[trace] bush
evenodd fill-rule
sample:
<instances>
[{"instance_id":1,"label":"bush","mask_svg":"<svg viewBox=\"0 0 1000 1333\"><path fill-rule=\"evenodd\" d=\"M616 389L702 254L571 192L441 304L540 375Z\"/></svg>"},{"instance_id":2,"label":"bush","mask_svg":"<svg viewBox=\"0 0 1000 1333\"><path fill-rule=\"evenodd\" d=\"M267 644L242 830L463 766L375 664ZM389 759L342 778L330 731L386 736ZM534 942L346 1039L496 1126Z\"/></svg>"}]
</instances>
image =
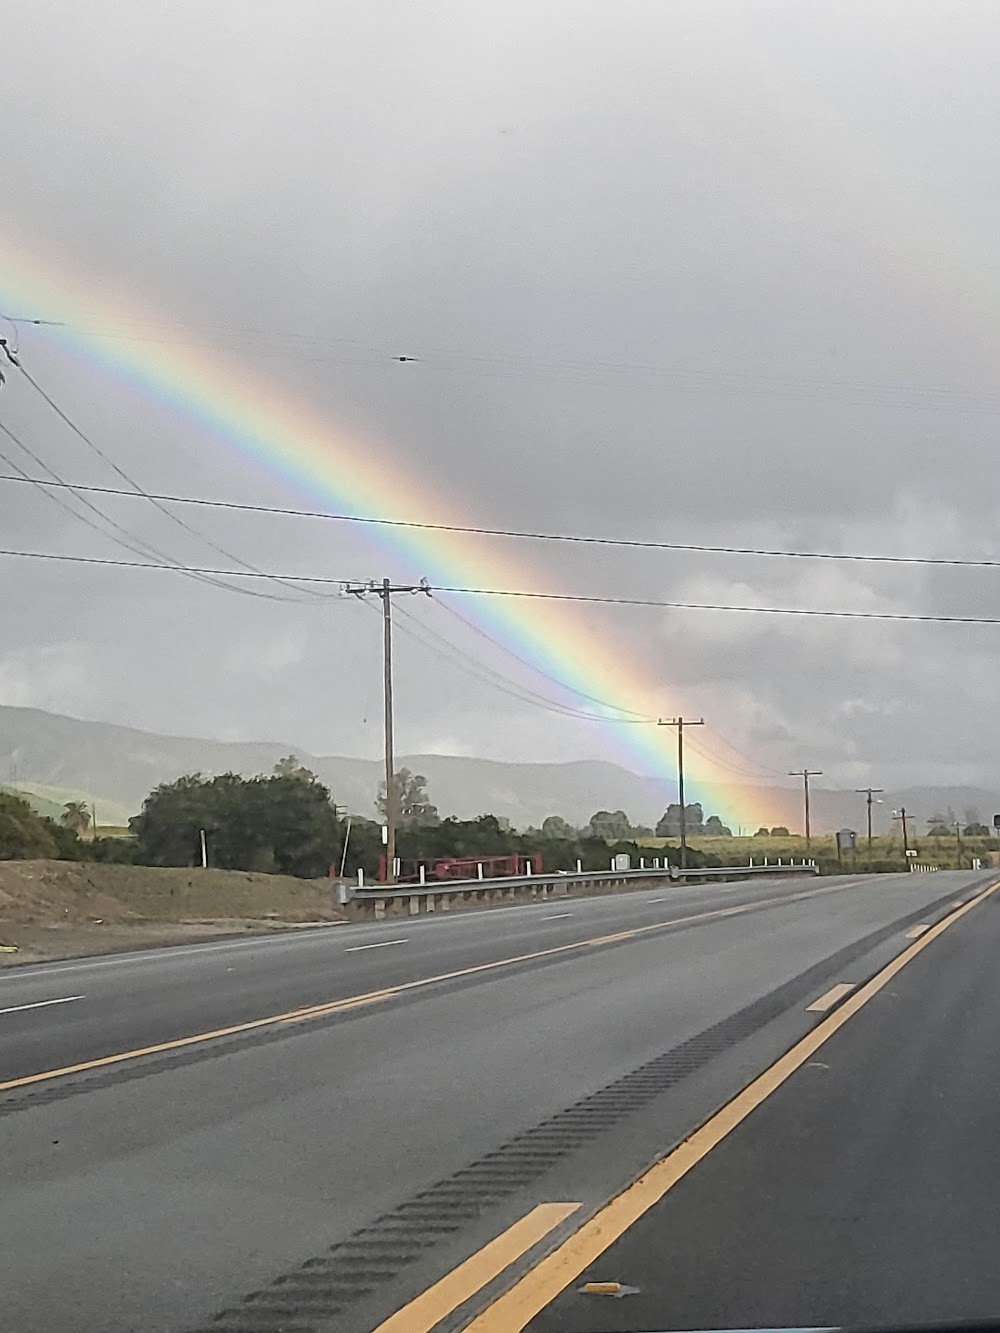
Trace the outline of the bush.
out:
<instances>
[{"instance_id":1,"label":"bush","mask_svg":"<svg viewBox=\"0 0 1000 1333\"><path fill-rule=\"evenodd\" d=\"M50 821L39 816L25 799L13 793L0 792L0 859L30 859L42 857L54 857L58 855L58 845L53 831L58 827Z\"/></svg>"}]
</instances>

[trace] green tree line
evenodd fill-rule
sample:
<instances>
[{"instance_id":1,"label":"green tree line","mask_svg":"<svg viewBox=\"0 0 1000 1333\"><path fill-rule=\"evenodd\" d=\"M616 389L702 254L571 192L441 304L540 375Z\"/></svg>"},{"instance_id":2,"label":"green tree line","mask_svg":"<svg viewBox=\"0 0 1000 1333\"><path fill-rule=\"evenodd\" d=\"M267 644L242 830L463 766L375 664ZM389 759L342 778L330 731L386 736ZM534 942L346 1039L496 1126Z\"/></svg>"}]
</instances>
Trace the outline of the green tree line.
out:
<instances>
[{"instance_id":1,"label":"green tree line","mask_svg":"<svg viewBox=\"0 0 1000 1333\"><path fill-rule=\"evenodd\" d=\"M192 773L155 787L130 823L130 837L80 840L90 827L88 813L80 802L67 802L60 823L38 815L22 797L0 793L0 859L45 857L114 861L153 866L199 866L204 855L208 866L316 878L341 869L352 878L360 868L369 880L375 878L383 848L381 823L363 818L341 819L327 787L292 755L280 760L270 775L247 778L231 773L210 777ZM506 819L488 813L472 819L442 818L426 793L426 778L403 769L396 776L399 815L396 853L406 861L430 861L438 858L541 854L544 872L573 871L578 861L588 870L607 868L613 855L627 852L634 864L653 855L635 841L654 830L631 823L623 811L598 810L582 830L558 816L549 816L540 827L517 832ZM688 828L692 835L709 829L698 805L688 807ZM690 865L719 865L720 857L689 850ZM670 807L656 828L672 829L680 808ZM384 789L375 804L385 813ZM661 855L675 861L676 850L668 848Z\"/></svg>"}]
</instances>

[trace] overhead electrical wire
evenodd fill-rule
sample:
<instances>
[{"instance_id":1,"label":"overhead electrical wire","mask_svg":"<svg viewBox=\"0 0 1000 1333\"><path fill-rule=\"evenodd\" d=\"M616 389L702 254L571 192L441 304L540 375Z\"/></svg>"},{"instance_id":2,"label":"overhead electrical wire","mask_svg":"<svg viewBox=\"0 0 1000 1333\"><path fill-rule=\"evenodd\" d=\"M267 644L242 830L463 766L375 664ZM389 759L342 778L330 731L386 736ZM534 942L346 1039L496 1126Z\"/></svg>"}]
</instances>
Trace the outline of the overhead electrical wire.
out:
<instances>
[{"instance_id":1,"label":"overhead electrical wire","mask_svg":"<svg viewBox=\"0 0 1000 1333\"><path fill-rule=\"evenodd\" d=\"M534 354L474 353L403 340L378 345L370 340L308 333L275 327L229 326L194 320L154 321L121 317L105 324L3 315L16 328L22 326L63 328L103 339L169 344L195 335L218 342L245 343L262 353L293 353L299 363L391 366L400 362L416 362L425 370L500 378L553 379L563 382L593 382L607 388L610 379L638 378L649 384L690 391L719 392L755 397L783 396L842 400L849 405L1000 411L1000 397L994 394L940 385L919 385L844 378L836 379L674 366L645 362L626 362L595 358L554 357ZM345 349L353 353L350 360L344 356ZM319 354L303 356L309 349Z\"/></svg>"},{"instance_id":2,"label":"overhead electrical wire","mask_svg":"<svg viewBox=\"0 0 1000 1333\"><path fill-rule=\"evenodd\" d=\"M751 768L744 765L738 764L714 751L711 747L693 740L686 731L685 736L685 747L689 747L702 758L709 762L751 782L758 783L776 776L773 771L759 768L755 765Z\"/></svg>"},{"instance_id":3,"label":"overhead electrical wire","mask_svg":"<svg viewBox=\"0 0 1000 1333\"><path fill-rule=\"evenodd\" d=\"M441 607L471 631L544 679L590 702L642 720L647 720L643 715L635 710L625 709L620 706L576 688L539 668L462 615L446 601L437 596L433 599L437 605Z\"/></svg>"},{"instance_id":4,"label":"overhead electrical wire","mask_svg":"<svg viewBox=\"0 0 1000 1333\"><path fill-rule=\"evenodd\" d=\"M293 600L286 598L278 598L261 590L231 585L215 577L186 569L178 562L142 537L121 525L83 495L75 497L103 523L114 531L109 532L98 523L64 503L56 491L67 488L61 478L17 435L0 421L0 430L40 468L52 476L52 482L47 482L31 479L44 495L79 521L117 545L141 557L148 557L169 562L170 567L200 583L232 592L270 600ZM0 455L8 465L23 473L19 465L5 454Z\"/></svg>"},{"instance_id":5,"label":"overhead electrical wire","mask_svg":"<svg viewBox=\"0 0 1000 1333\"><path fill-rule=\"evenodd\" d=\"M799 617L979 625L1000 625L1000 617L980 616L959 616L924 613L862 611L683 602L618 595L579 594L518 589L464 587L448 585L427 585L428 592L483 597L495 597L643 608L727 612ZM323 575L281 574L142 561L130 561L81 555L2 548L0 557L32 559L110 567L192 573L243 579L277 579L285 582L343 586L352 580Z\"/></svg>"},{"instance_id":6,"label":"overhead electrical wire","mask_svg":"<svg viewBox=\"0 0 1000 1333\"><path fill-rule=\"evenodd\" d=\"M856 552L844 552L665 541L655 539L606 537L588 534L458 524L351 514L185 496L169 493L139 491L62 481L58 485L73 491L151 500L165 504L176 504L260 514L321 520L338 523L442 532L485 537L494 537L628 549L709 554L936 567L1000 568L1000 559L961 557L938 557ZM0 482L53 486L46 480L0 474Z\"/></svg>"},{"instance_id":7,"label":"overhead electrical wire","mask_svg":"<svg viewBox=\"0 0 1000 1333\"><path fill-rule=\"evenodd\" d=\"M16 356L12 359L8 353L8 357L26 380L56 414L87 447L132 488L132 492L124 492L146 500L169 520L226 559L233 561L244 569L258 574L262 573L254 565L220 545L174 513L143 487L93 440L58 403L26 368L20 358ZM284 586L296 594L294 598L284 600L300 600L304 591L313 596L323 596L315 589L304 589L285 585L283 580L276 576L262 575L267 579Z\"/></svg>"},{"instance_id":8,"label":"overhead electrical wire","mask_svg":"<svg viewBox=\"0 0 1000 1333\"><path fill-rule=\"evenodd\" d=\"M576 720L597 721L626 725L649 724L655 722L655 718L638 715L626 716L615 716L609 713L593 713L578 709L533 691L474 658L437 634L423 621L397 605L392 613L404 618L410 624L402 628L426 647L468 674L472 675L506 694L550 712ZM558 686L563 683L550 677ZM608 705L620 712L615 705Z\"/></svg>"}]
</instances>

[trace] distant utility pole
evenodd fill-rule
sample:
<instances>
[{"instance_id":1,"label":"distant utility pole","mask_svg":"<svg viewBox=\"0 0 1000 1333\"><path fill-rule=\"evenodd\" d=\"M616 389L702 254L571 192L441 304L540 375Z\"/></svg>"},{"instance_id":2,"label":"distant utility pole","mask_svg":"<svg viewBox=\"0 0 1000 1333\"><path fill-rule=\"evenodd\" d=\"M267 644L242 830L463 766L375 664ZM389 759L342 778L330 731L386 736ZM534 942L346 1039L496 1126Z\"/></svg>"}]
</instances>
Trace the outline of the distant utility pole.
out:
<instances>
[{"instance_id":1,"label":"distant utility pole","mask_svg":"<svg viewBox=\"0 0 1000 1333\"><path fill-rule=\"evenodd\" d=\"M806 847L808 851L811 844L810 807L809 777L822 775L822 770L809 770L805 767L803 770L791 771L790 776L802 777L804 789L804 806Z\"/></svg>"},{"instance_id":2,"label":"distant utility pole","mask_svg":"<svg viewBox=\"0 0 1000 1333\"><path fill-rule=\"evenodd\" d=\"M867 794L867 840L869 869L871 869L873 858L872 815L873 795L882 794L885 789L877 789L870 787L855 790L860 794Z\"/></svg>"},{"instance_id":3,"label":"distant utility pole","mask_svg":"<svg viewBox=\"0 0 1000 1333\"><path fill-rule=\"evenodd\" d=\"M898 814L894 813L893 818L898 819L901 823L904 856L906 856L909 850L907 822L907 818L913 818L913 816L908 817L905 808L901 806Z\"/></svg>"},{"instance_id":4,"label":"distant utility pole","mask_svg":"<svg viewBox=\"0 0 1000 1333\"><path fill-rule=\"evenodd\" d=\"M956 820L955 827L957 842L957 848L956 869L962 869L962 856L961 825L960 821Z\"/></svg>"},{"instance_id":5,"label":"distant utility pole","mask_svg":"<svg viewBox=\"0 0 1000 1333\"><path fill-rule=\"evenodd\" d=\"M659 719L658 726L677 726L677 740L678 796L680 811L679 843L680 869L687 867L686 814L684 784L684 766L683 733L685 725L692 726L705 725L704 719L687 720L680 716L674 719Z\"/></svg>"},{"instance_id":6,"label":"distant utility pole","mask_svg":"<svg viewBox=\"0 0 1000 1333\"><path fill-rule=\"evenodd\" d=\"M360 598L375 594L382 601L383 623L384 712L386 808L386 882L391 885L395 883L395 839L398 816L398 794L394 772L391 597L395 594L431 593L426 579L415 585L392 584L386 577L379 583L374 581L364 584L343 584L344 593Z\"/></svg>"}]
</instances>

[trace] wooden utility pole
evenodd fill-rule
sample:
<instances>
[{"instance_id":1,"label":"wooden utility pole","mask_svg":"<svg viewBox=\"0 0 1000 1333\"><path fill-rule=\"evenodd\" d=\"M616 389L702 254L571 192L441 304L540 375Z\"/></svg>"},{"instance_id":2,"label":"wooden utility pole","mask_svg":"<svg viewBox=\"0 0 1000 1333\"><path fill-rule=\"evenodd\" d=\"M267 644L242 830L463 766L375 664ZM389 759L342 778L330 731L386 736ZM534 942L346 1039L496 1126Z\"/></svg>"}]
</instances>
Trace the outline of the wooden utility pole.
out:
<instances>
[{"instance_id":1,"label":"wooden utility pole","mask_svg":"<svg viewBox=\"0 0 1000 1333\"><path fill-rule=\"evenodd\" d=\"M803 770L791 771L790 776L802 777L804 789L804 808L806 849L810 849L811 841L810 810L809 777L822 775L822 770L809 770L805 767Z\"/></svg>"},{"instance_id":2,"label":"wooden utility pole","mask_svg":"<svg viewBox=\"0 0 1000 1333\"><path fill-rule=\"evenodd\" d=\"M399 793L394 771L394 737L391 598L395 594L431 593L426 579L415 585L394 585L387 577L379 583L373 582L359 585L345 584L342 590L347 594L360 598L373 594L378 596L382 603L383 627L384 731L386 802L386 884L395 884L395 842L399 811Z\"/></svg>"},{"instance_id":3,"label":"wooden utility pole","mask_svg":"<svg viewBox=\"0 0 1000 1333\"><path fill-rule=\"evenodd\" d=\"M869 787L855 790L860 794L867 794L867 833L868 865L870 870L873 863L872 807L874 795L883 793L884 789L877 789Z\"/></svg>"},{"instance_id":4,"label":"wooden utility pole","mask_svg":"<svg viewBox=\"0 0 1000 1333\"><path fill-rule=\"evenodd\" d=\"M685 725L692 726L705 725L704 719L687 720L680 716L673 719L659 719L658 726L677 726L677 743L678 796L680 811L679 846L680 868L685 869L687 864L686 815L684 783L684 765L683 730Z\"/></svg>"},{"instance_id":5,"label":"wooden utility pole","mask_svg":"<svg viewBox=\"0 0 1000 1333\"><path fill-rule=\"evenodd\" d=\"M898 815L894 815L894 819L899 819L901 823L903 848L905 857L909 850L907 823L907 814L905 808L901 806Z\"/></svg>"}]
</instances>

